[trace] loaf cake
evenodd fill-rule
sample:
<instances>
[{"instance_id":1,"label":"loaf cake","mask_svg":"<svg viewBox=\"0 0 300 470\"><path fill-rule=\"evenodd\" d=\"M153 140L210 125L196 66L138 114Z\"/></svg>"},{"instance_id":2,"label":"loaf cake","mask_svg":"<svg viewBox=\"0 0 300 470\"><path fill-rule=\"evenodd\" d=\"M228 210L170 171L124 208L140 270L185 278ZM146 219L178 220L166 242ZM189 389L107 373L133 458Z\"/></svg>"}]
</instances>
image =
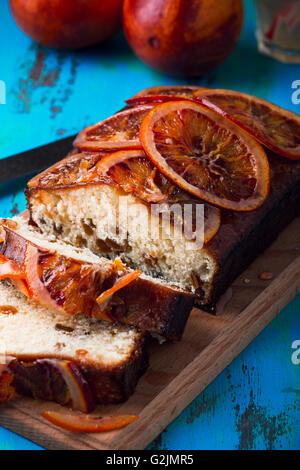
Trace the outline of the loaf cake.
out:
<instances>
[{"instance_id":1,"label":"loaf cake","mask_svg":"<svg viewBox=\"0 0 300 470\"><path fill-rule=\"evenodd\" d=\"M193 240L183 244L181 237L164 236L159 239L152 239L148 229L149 208L146 203L131 192L126 192L107 177L95 177L91 182L85 183L86 176L103 157L103 153L79 153L68 157L34 178L28 183L27 198L31 221L49 236L56 237L77 246L86 246L95 253L112 259L118 256L129 266L151 276L162 279L196 295L198 304L209 310L213 310L218 299L226 290L236 276L262 251L268 246L299 211L300 203L300 162L283 158L268 151L271 174L270 192L264 204L255 211L244 213L221 209L221 222L219 230L215 236L201 248L192 248ZM121 196L126 199L127 207L140 206L138 231L136 217L128 218L125 239L110 230L111 216ZM187 196L187 200L196 205L204 202ZM159 217L151 222L160 226ZM176 195L171 198L176 201Z\"/></svg>"},{"instance_id":2,"label":"loaf cake","mask_svg":"<svg viewBox=\"0 0 300 470\"><path fill-rule=\"evenodd\" d=\"M31 179L26 191L30 220L23 217L2 220L0 224L0 279L6 279L0 282L0 360L2 354L19 393L75 406L75 396L82 396L80 411L89 411L91 403L115 403L127 399L147 365L145 344L148 333L166 339L180 339L194 301L204 309L214 312L217 302L233 281L300 211L300 149L291 152L276 146L284 158L262 147L255 138L230 120L196 103L193 98L194 88L183 87L184 97L178 87L168 96L138 96L128 101L128 109L82 131L75 141L75 147L63 160ZM276 113L279 144L288 144L291 133L293 145L299 146L298 124ZM274 137L273 129L262 113L262 129ZM181 209L189 205L190 213L174 214L171 208L174 204ZM202 213L203 225L198 227L197 213ZM164 209L156 211L152 209L162 202ZM185 231L190 216L190 228Z\"/></svg>"},{"instance_id":3,"label":"loaf cake","mask_svg":"<svg viewBox=\"0 0 300 470\"><path fill-rule=\"evenodd\" d=\"M139 378L146 369L148 362L145 343L145 336L134 328L124 325L117 325L79 315L69 317L57 314L27 299L6 281L0 281L0 355L9 359L9 367L14 376L14 383L18 392L36 398L54 401L66 405L72 405L66 381L57 373L56 360L63 361L70 361L82 376L82 382L87 383L95 402L104 404L121 402L127 399L133 391Z\"/></svg>"},{"instance_id":4,"label":"loaf cake","mask_svg":"<svg viewBox=\"0 0 300 470\"><path fill-rule=\"evenodd\" d=\"M70 245L52 238L48 239L36 229L28 224L28 220L21 216L11 219L3 219L0 225L0 255L5 259L14 261L24 271L26 280L32 290L37 277L42 285L33 291L33 300L58 313L69 315L80 313L86 316L98 318L113 322L126 323L165 339L174 340L180 339L193 304L193 297L166 283L138 273L138 277L130 270L124 267L118 259L113 262L109 261L105 258L100 258L85 248L74 248ZM29 251L36 255L36 262L34 267L29 257ZM99 302L104 296L108 299ZM128 278L129 284L123 281ZM118 282L121 287L118 291ZM109 295L114 288L114 293Z\"/></svg>"}]
</instances>

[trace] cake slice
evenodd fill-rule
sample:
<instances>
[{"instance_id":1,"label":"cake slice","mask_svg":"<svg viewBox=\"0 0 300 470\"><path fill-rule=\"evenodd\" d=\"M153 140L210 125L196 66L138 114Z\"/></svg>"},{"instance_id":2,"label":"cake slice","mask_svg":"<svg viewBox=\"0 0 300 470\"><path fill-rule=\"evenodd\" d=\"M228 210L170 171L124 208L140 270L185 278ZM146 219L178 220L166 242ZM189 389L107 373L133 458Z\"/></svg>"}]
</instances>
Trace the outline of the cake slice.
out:
<instances>
[{"instance_id":1,"label":"cake slice","mask_svg":"<svg viewBox=\"0 0 300 470\"><path fill-rule=\"evenodd\" d=\"M219 230L211 240L199 247L191 241L185 243L177 236L169 236L158 216L153 215L148 204L127 187L118 185L106 175L98 177L96 171L93 179L89 178L97 164L103 157L103 153L79 153L68 157L34 178L28 183L27 198L31 221L49 236L56 237L77 246L86 246L95 253L114 259L117 255L131 268L140 269L146 274L166 281L196 295L198 304L212 312L216 303L232 282L277 236L284 227L300 212L300 161L290 161L268 151L271 174L271 187L267 199L259 209L246 213L221 210L221 222ZM139 213L138 223L135 215L128 217L125 225L120 224L118 231L112 229L112 216L121 199L126 201L127 208L134 207ZM149 218L153 227L160 230L161 238L153 238L149 230ZM204 204L200 199L191 201L194 206Z\"/></svg>"},{"instance_id":2,"label":"cake slice","mask_svg":"<svg viewBox=\"0 0 300 470\"><path fill-rule=\"evenodd\" d=\"M180 339L193 304L193 297L161 281L144 276L123 266L120 260L111 261L96 256L87 249L75 248L64 242L48 239L35 228L28 225L26 218L20 216L13 219L3 219L0 225L0 254L2 261L0 272L6 268L2 276L9 278L20 291L37 302L57 313L71 316L78 313L88 317L103 319L107 321L125 323L169 340ZM14 275L14 269L21 272Z\"/></svg>"},{"instance_id":3,"label":"cake slice","mask_svg":"<svg viewBox=\"0 0 300 470\"><path fill-rule=\"evenodd\" d=\"M79 315L69 317L57 314L29 300L6 281L0 281L0 358L5 359L14 376L14 384L19 393L36 398L50 400L66 405L75 405L70 402L74 393L70 384L70 370L75 376L80 389L89 402L101 403L105 404L125 401L133 392L139 378L147 368L148 363L144 335L133 328L125 325L117 325ZM89 405L87 411L93 408Z\"/></svg>"}]
</instances>

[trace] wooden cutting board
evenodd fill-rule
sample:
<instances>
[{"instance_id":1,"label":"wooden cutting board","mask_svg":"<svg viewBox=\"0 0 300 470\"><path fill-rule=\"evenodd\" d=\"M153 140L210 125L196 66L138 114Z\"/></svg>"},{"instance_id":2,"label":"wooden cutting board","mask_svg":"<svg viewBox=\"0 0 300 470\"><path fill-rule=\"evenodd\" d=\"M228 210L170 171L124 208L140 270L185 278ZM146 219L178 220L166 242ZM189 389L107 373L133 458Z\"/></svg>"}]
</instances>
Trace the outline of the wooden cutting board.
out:
<instances>
[{"instance_id":1,"label":"wooden cutting board","mask_svg":"<svg viewBox=\"0 0 300 470\"><path fill-rule=\"evenodd\" d=\"M193 310L181 342L176 344L150 344L150 367L139 383L135 393L125 404L119 405L98 407L95 413L104 415L113 414L138 414L141 419L118 431L98 434L73 434L59 429L44 421L40 415L43 410L62 409L58 405L19 397L0 409L0 424L9 429L49 449L109 449L113 450L126 449L143 449L221 372L268 324L300 291L300 218L298 216L278 238L275 243L259 257L255 261L232 285L232 294L227 295L228 300L221 315L213 316L197 309ZM275 275L271 281L261 280L258 275L267 271L271 272ZM251 280L245 284L245 279Z\"/></svg>"}]
</instances>

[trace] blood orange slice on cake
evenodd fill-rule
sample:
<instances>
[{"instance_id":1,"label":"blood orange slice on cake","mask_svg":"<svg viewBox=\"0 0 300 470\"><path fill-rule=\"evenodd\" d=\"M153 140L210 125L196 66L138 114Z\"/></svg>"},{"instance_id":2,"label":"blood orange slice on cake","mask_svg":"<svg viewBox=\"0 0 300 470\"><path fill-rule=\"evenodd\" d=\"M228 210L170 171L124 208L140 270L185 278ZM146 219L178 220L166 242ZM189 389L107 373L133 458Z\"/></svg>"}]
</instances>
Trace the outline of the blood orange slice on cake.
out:
<instances>
[{"instance_id":1,"label":"blood orange slice on cake","mask_svg":"<svg viewBox=\"0 0 300 470\"><path fill-rule=\"evenodd\" d=\"M185 191L213 205L228 209L239 211L251 211L262 205L268 195L270 180L268 159L261 145L249 134L231 121L209 109L199 104L188 101L162 103L152 109L143 120L140 133L141 142L146 153L155 166L168 178Z\"/></svg>"},{"instance_id":2,"label":"blood orange slice on cake","mask_svg":"<svg viewBox=\"0 0 300 470\"><path fill-rule=\"evenodd\" d=\"M199 90L193 94L202 104L227 117L242 127L250 133L260 142L274 152L291 159L300 159L300 116L277 106L265 100L242 93L234 91L224 90Z\"/></svg>"}]
</instances>

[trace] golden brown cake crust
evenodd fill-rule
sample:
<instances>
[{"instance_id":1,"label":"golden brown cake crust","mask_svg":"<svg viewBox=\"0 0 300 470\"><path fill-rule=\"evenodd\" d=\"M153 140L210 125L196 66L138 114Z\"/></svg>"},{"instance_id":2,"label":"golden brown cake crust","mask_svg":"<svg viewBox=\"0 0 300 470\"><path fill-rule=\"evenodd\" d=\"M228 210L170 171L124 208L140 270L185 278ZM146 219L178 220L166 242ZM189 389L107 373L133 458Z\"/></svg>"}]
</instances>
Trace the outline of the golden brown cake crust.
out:
<instances>
[{"instance_id":1,"label":"golden brown cake crust","mask_svg":"<svg viewBox=\"0 0 300 470\"><path fill-rule=\"evenodd\" d=\"M89 386L96 404L101 404L119 403L126 401L133 392L140 377L146 370L148 366L148 357L146 349L146 342L144 337L140 337L135 346L130 358L122 365L118 367L100 367L99 364L88 361L75 362ZM66 384L60 375L57 374L54 368L49 374L49 370L43 363L43 359L63 359L72 360L72 358L52 357L18 357L11 362L9 366L14 376L14 384L18 393L34 398L52 401L65 405L69 404L70 398Z\"/></svg>"}]
</instances>

